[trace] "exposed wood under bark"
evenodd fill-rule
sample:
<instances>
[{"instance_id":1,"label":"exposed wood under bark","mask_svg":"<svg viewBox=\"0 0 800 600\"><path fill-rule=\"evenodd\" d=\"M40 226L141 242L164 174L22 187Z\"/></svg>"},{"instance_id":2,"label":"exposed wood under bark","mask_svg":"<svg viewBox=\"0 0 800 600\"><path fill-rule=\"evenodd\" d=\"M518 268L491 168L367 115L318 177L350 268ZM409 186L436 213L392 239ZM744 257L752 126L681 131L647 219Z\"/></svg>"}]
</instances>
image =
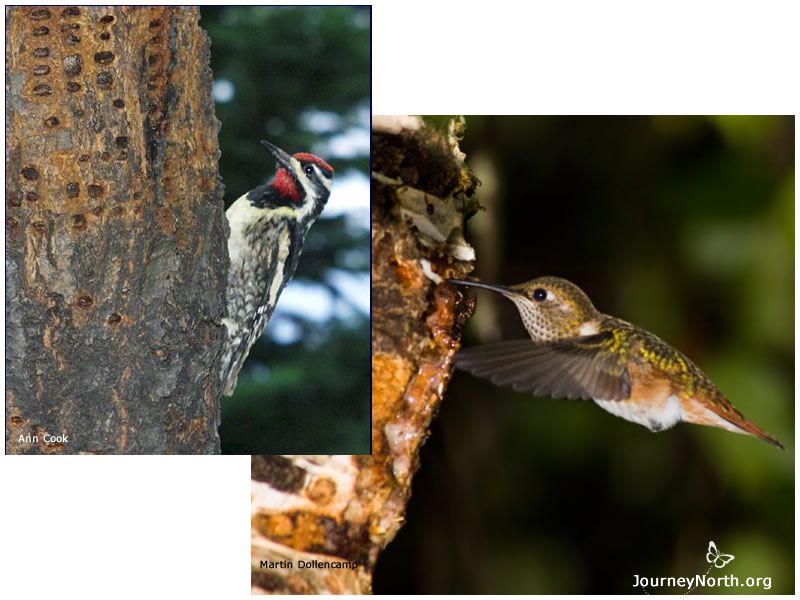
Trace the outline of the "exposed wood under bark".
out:
<instances>
[{"instance_id":1,"label":"exposed wood under bark","mask_svg":"<svg viewBox=\"0 0 800 600\"><path fill-rule=\"evenodd\" d=\"M6 230L7 274L6 451L12 453L218 453L218 360L224 340L223 317L227 258L221 184L216 170L219 153L211 87L208 38L198 25L199 9L178 7L73 7L53 6L7 9L7 101ZM51 441L46 436L66 435L68 441Z\"/></svg>"},{"instance_id":2,"label":"exposed wood under bark","mask_svg":"<svg viewBox=\"0 0 800 600\"><path fill-rule=\"evenodd\" d=\"M447 385L463 322L473 307L449 286L435 284L430 277L463 277L469 273L473 263L453 258L471 253L462 236L463 216L472 210L471 197L477 182L465 166L453 135L422 125L413 119L377 120L373 122L372 153L373 164L372 203L373 434L371 456L310 456L252 457L252 586L255 593L363 593L371 591L371 576L380 552L401 528L419 453ZM331 563L318 568L301 566L317 560ZM418 199L423 198L423 214L417 214Z\"/></svg>"}]
</instances>

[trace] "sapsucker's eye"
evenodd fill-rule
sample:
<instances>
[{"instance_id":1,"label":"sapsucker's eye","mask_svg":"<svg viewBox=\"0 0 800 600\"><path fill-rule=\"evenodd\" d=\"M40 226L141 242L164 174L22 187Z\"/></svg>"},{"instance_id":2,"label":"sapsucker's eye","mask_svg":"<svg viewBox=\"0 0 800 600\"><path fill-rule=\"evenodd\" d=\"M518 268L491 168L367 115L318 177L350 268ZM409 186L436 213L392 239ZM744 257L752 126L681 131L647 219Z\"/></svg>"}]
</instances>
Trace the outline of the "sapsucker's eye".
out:
<instances>
[{"instance_id":1,"label":"sapsucker's eye","mask_svg":"<svg viewBox=\"0 0 800 600\"><path fill-rule=\"evenodd\" d=\"M314 171L312 166L309 165L304 167L304 172L308 175L312 175Z\"/></svg>"},{"instance_id":2,"label":"sapsucker's eye","mask_svg":"<svg viewBox=\"0 0 800 600\"><path fill-rule=\"evenodd\" d=\"M536 288L538 289L534 290L533 297L536 301L544 301L547 297L547 292L545 289L541 288Z\"/></svg>"}]
</instances>

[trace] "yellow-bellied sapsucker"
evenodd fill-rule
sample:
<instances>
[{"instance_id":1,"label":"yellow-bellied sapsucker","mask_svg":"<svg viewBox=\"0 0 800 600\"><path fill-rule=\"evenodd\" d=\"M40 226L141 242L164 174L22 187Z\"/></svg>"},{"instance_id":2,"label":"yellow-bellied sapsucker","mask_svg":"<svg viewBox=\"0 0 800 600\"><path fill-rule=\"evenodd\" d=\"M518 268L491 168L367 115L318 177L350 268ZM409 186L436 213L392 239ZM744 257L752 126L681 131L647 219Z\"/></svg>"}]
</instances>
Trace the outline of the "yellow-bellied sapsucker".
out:
<instances>
[{"instance_id":1,"label":"yellow-bellied sapsucker","mask_svg":"<svg viewBox=\"0 0 800 600\"><path fill-rule=\"evenodd\" d=\"M272 179L247 193L234 202L226 212L230 227L228 246L230 265L227 289L227 316L223 321L227 329L227 344L222 358L221 375L224 395L231 395L236 385L238 374L253 344L259 337L270 318L282 290L294 275L308 230L323 210L330 193L333 169L327 162L311 154L297 153L292 156L266 141L261 141L276 160L276 174Z\"/></svg>"}]
</instances>

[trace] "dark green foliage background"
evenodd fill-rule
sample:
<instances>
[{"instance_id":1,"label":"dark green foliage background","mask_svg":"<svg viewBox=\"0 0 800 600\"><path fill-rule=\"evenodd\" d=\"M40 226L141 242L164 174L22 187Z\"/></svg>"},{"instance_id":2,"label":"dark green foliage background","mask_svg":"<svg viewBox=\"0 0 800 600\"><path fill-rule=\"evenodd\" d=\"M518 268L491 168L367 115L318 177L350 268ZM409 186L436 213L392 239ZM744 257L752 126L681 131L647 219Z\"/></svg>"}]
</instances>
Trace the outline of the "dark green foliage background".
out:
<instances>
[{"instance_id":1,"label":"dark green foliage background","mask_svg":"<svg viewBox=\"0 0 800 600\"><path fill-rule=\"evenodd\" d=\"M475 593L643 593L632 587L635 577L690 576L707 572L705 556L710 539L736 560L709 574L772 578L772 589L707 587L697 593L794 593L794 118L777 117L469 117L462 147L484 183L478 196L487 207L468 224L468 235L477 247L477 276L511 285L542 275L560 275L582 286L600 310L629 320L659 335L692 358L744 414L786 444L784 452L754 438L686 424L658 434L614 417L590 403L537 398L499 388L457 372L423 451L405 526L378 562L374 592ZM496 328L507 340L525 335L513 304L481 292L464 343L478 344L478 330ZM479 168L480 160L494 165L495 179ZM683 593L686 589L650 588L649 593ZM496 202L486 197L496 184ZM492 219L496 230L485 232Z\"/></svg>"},{"instance_id":2,"label":"dark green foliage background","mask_svg":"<svg viewBox=\"0 0 800 600\"><path fill-rule=\"evenodd\" d=\"M200 21L212 40L211 61L215 79L227 79L236 87L233 101L217 104L216 112L222 124L220 169L228 204L272 175L275 166L258 142L264 138L291 152L308 151L323 138L338 135L356 122L356 110L370 108L370 7L202 7ZM269 330L253 348L233 398L223 398L221 436L223 453L249 454L300 453L307 454L368 453L370 448L370 423L369 316L360 314L357 319L331 319L321 324L298 317L296 324L303 329L301 342L281 346L270 339ZM309 234L295 280L324 284L335 295L337 291L328 278L332 269L369 274L369 231L347 227L345 216L319 219ZM303 129L301 114L310 109L334 113L341 118L340 128L321 134ZM368 177L369 156L344 159L327 157L339 175L355 168ZM259 364L268 368L269 377L256 376Z\"/></svg>"}]
</instances>

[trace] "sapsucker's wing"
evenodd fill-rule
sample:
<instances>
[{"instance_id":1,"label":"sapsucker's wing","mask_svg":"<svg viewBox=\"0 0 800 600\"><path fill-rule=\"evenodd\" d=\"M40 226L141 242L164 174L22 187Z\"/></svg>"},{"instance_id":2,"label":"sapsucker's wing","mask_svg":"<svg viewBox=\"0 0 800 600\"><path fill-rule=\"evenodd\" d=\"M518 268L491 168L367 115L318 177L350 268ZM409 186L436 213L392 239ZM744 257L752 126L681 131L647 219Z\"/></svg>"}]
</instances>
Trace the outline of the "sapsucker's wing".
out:
<instances>
[{"instance_id":1,"label":"sapsucker's wing","mask_svg":"<svg viewBox=\"0 0 800 600\"><path fill-rule=\"evenodd\" d=\"M550 343L535 343L530 340L506 341L464 349L456 355L456 366L477 376L491 381L497 385L510 387L518 391L551 396L555 398L621 400L630 397L631 387L629 375L625 362L620 355L611 350L612 335L606 331L596 335L581 337L570 340Z\"/></svg>"},{"instance_id":2,"label":"sapsucker's wing","mask_svg":"<svg viewBox=\"0 0 800 600\"><path fill-rule=\"evenodd\" d=\"M231 264L227 293L228 317L224 320L228 333L228 341L222 361L221 377L224 395L231 395L235 388L239 373L253 345L262 334L274 310L281 292L294 275L301 253L306 230L292 221L265 219L246 234L250 237L245 249L237 253L237 260Z\"/></svg>"}]
</instances>

